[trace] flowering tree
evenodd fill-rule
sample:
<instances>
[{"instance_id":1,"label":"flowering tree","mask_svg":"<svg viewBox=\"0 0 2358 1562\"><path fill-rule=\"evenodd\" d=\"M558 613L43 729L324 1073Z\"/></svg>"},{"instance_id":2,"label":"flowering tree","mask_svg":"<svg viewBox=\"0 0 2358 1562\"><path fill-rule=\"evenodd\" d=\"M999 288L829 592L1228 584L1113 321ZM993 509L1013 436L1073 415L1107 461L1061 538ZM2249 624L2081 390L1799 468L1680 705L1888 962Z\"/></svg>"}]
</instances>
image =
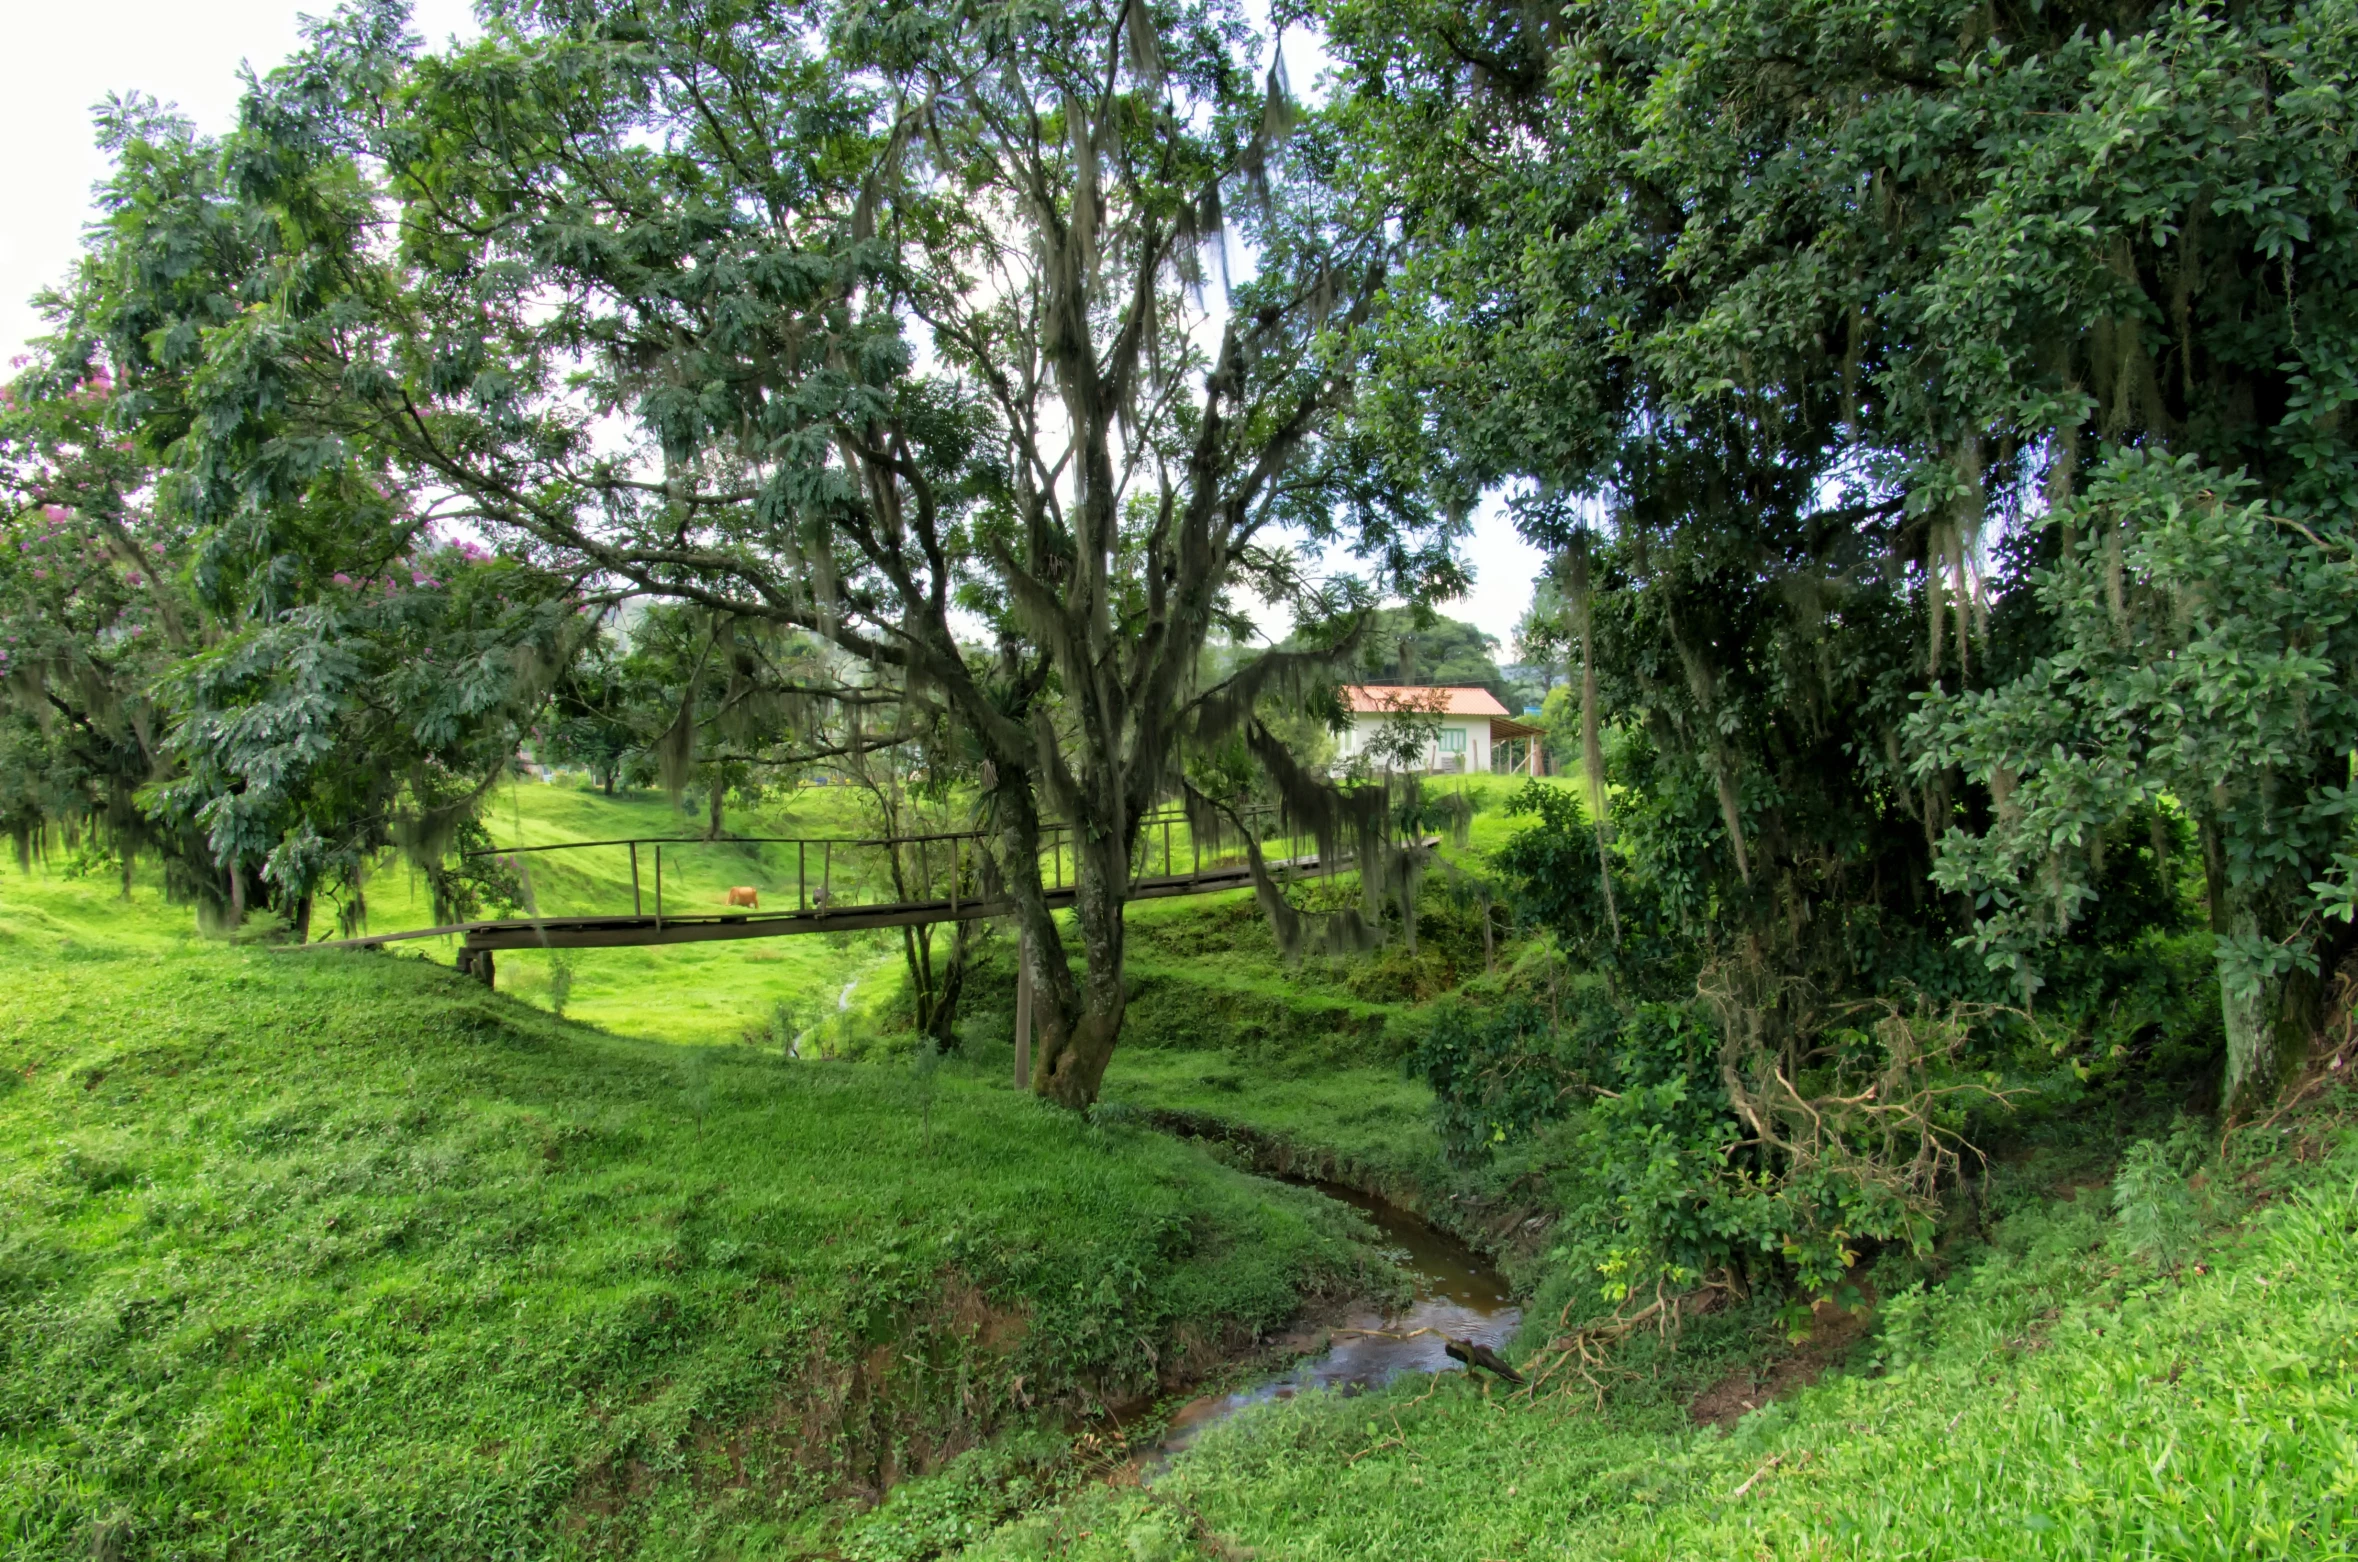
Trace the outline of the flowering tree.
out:
<instances>
[{"instance_id":1,"label":"flowering tree","mask_svg":"<svg viewBox=\"0 0 2358 1562\"><path fill-rule=\"evenodd\" d=\"M124 861L149 844L163 852L172 889L233 922L265 902L307 937L317 894L333 888L357 922L365 865L392 843L411 847L443 893L445 849L515 751L519 731L587 624L562 577L437 534L411 480L384 453L321 428L285 405L259 318L242 301L304 289L300 267L234 189L238 144L210 144L147 104L124 103L101 118L118 170L106 191L107 218L70 287L47 300L55 331L9 387L0 416L0 477L13 545L0 559L0 642L15 703L6 742L34 762L11 774L5 805L23 851L51 820L103 831ZM322 307L338 297L336 281L316 278Z\"/></svg>"}]
</instances>

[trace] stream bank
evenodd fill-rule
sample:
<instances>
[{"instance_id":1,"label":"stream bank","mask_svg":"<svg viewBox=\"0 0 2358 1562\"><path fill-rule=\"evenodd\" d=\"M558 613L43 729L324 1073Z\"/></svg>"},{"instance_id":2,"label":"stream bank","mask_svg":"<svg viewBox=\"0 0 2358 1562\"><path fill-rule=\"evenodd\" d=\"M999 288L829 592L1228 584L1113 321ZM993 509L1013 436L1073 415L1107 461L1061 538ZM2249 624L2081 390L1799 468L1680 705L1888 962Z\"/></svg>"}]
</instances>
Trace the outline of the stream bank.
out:
<instances>
[{"instance_id":1,"label":"stream bank","mask_svg":"<svg viewBox=\"0 0 2358 1562\"><path fill-rule=\"evenodd\" d=\"M1360 1309L1324 1332L1323 1348L1281 1371L1236 1390L1199 1396L1174 1412L1155 1446L1132 1459L1131 1467L1144 1479L1181 1452L1208 1427L1252 1407L1324 1388L1349 1394L1381 1386L1404 1374L1466 1370L1446 1353L1452 1340L1502 1350L1512 1340L1523 1316L1506 1279L1479 1251L1393 1203L1345 1185L1311 1179L1294 1179L1361 1210L1376 1225L1412 1284L1408 1305L1393 1311Z\"/></svg>"},{"instance_id":2,"label":"stream bank","mask_svg":"<svg viewBox=\"0 0 2358 1562\"><path fill-rule=\"evenodd\" d=\"M1365 1208L1370 1200L1473 1249L1514 1283L1528 1284L1520 1272L1538 1250L1553 1222L1553 1212L1534 1204L1484 1197L1424 1180L1372 1168L1329 1147L1299 1141L1207 1113L1154 1106L1138 1114L1150 1126L1176 1137L1199 1140L1233 1164L1275 1180L1314 1187Z\"/></svg>"}]
</instances>

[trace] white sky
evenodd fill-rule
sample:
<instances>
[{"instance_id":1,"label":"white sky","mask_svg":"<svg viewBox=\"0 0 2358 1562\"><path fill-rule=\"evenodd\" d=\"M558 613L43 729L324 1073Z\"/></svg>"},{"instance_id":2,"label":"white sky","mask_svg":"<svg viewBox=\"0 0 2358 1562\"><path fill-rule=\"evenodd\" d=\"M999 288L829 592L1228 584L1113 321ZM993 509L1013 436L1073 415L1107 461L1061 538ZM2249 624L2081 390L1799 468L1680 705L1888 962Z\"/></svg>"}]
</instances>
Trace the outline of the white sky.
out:
<instances>
[{"instance_id":1,"label":"white sky","mask_svg":"<svg viewBox=\"0 0 2358 1562\"><path fill-rule=\"evenodd\" d=\"M0 356L12 358L43 328L30 297L65 276L77 252L93 189L108 169L93 141L90 110L109 93L145 92L180 107L204 133L222 133L234 126L242 63L266 72L299 45L298 13L329 11L334 0L97 0L77 5L13 0L0 59L0 145L12 149L0 169ZM1467 551L1476 575L1473 593L1443 609L1500 638L1503 658L1511 658L1510 631L1527 604L1543 563L1541 554L1519 539L1496 504L1479 510ZM413 26L433 46L476 31L467 0L413 0ZM1288 35L1288 70L1297 92L1311 92L1320 57L1314 42Z\"/></svg>"},{"instance_id":2,"label":"white sky","mask_svg":"<svg viewBox=\"0 0 2358 1562\"><path fill-rule=\"evenodd\" d=\"M298 14L332 11L334 0L93 0L78 5L46 0L11 0L0 57L0 146L11 148L0 172L0 353L13 358L42 327L30 295L64 277L77 252L94 185L107 174L107 161L94 144L90 111L109 94L143 92L180 107L205 134L234 128L243 63L265 72L299 46ZM413 0L413 28L437 46L455 31L471 35L477 30L467 0Z\"/></svg>"}]
</instances>

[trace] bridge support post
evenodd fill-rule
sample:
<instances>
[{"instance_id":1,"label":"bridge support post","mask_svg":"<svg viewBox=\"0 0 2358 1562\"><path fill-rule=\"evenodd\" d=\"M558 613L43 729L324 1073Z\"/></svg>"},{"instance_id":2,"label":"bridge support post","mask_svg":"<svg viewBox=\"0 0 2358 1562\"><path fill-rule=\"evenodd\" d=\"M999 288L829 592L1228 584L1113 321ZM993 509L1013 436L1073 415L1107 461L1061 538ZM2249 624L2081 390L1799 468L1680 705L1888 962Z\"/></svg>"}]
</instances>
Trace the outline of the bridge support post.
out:
<instances>
[{"instance_id":1,"label":"bridge support post","mask_svg":"<svg viewBox=\"0 0 2358 1562\"><path fill-rule=\"evenodd\" d=\"M494 962L493 951L487 948L473 948L462 944L456 955L456 968L460 974L470 976L479 981L488 989L494 988Z\"/></svg>"},{"instance_id":2,"label":"bridge support post","mask_svg":"<svg viewBox=\"0 0 2358 1562\"><path fill-rule=\"evenodd\" d=\"M1030 1089L1030 1061L1033 1000L1031 942L1028 935L1019 935L1015 1023L1013 1082L1019 1092Z\"/></svg>"}]
</instances>

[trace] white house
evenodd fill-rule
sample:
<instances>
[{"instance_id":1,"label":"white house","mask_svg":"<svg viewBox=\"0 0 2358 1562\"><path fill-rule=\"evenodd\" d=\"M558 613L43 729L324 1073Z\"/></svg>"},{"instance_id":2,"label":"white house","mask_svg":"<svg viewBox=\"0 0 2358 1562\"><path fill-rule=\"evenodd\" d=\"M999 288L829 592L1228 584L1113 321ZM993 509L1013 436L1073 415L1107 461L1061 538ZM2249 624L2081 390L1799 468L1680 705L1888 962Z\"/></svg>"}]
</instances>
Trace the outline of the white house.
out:
<instances>
[{"instance_id":1,"label":"white house","mask_svg":"<svg viewBox=\"0 0 2358 1562\"><path fill-rule=\"evenodd\" d=\"M1504 743L1517 770L1538 775L1539 728L1513 719L1497 699L1481 687L1393 686L1347 686L1341 691L1353 725L1339 740L1339 761L1350 764L1391 736L1393 753L1387 762L1398 768L1397 738L1405 732L1429 729L1421 754L1404 767L1435 773L1490 772ZM1387 760L1371 759L1380 768Z\"/></svg>"}]
</instances>

